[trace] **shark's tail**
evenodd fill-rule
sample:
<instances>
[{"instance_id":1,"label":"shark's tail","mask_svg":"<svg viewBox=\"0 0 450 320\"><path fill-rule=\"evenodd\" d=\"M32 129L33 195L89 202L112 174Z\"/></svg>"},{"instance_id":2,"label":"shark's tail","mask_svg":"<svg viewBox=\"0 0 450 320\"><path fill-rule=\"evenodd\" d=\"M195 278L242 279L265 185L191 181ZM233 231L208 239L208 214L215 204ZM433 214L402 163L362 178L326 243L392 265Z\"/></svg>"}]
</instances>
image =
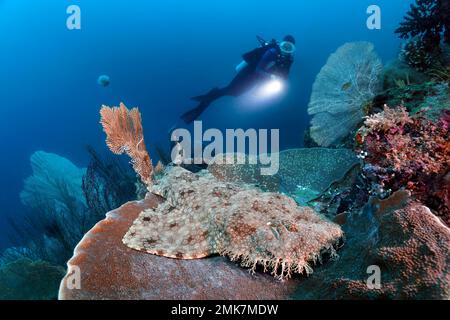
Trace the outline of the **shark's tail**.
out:
<instances>
[{"instance_id":1,"label":"shark's tail","mask_svg":"<svg viewBox=\"0 0 450 320\"><path fill-rule=\"evenodd\" d=\"M186 124L189 124L193 122L198 119L203 112L207 109L212 102L220 97L220 89L216 88L212 90L208 93L208 94L191 98L192 100L200 102L199 103L199 105L195 108L190 110L182 115L180 118L184 120Z\"/></svg>"}]
</instances>

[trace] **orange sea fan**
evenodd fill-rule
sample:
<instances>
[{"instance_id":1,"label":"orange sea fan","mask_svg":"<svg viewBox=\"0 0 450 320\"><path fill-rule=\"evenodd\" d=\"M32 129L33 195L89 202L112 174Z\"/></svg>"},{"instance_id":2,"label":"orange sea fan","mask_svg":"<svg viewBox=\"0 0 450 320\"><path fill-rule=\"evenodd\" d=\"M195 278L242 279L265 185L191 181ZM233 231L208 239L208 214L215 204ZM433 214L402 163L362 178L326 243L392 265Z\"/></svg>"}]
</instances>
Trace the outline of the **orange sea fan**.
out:
<instances>
[{"instance_id":1,"label":"orange sea fan","mask_svg":"<svg viewBox=\"0 0 450 320\"><path fill-rule=\"evenodd\" d=\"M131 158L131 162L135 171L139 174L143 182L149 185L152 183L152 176L153 168L151 160L146 148L144 140L141 115L137 107L130 110L121 102L120 107L114 107L102 106L100 113L101 115L101 123L107 136L106 142L111 151L116 154L121 154L125 153Z\"/></svg>"}]
</instances>

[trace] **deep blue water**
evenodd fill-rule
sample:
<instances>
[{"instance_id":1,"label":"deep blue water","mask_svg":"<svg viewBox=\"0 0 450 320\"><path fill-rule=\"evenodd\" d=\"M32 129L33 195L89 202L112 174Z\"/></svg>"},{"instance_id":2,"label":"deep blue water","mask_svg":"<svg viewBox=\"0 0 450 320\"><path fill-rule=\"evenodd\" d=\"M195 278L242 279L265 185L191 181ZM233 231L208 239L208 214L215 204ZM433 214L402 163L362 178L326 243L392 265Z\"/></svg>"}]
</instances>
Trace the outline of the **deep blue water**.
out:
<instances>
[{"instance_id":1,"label":"deep blue water","mask_svg":"<svg viewBox=\"0 0 450 320\"><path fill-rule=\"evenodd\" d=\"M230 98L226 98L213 105L202 118L204 127L227 128L280 128L282 149L302 146L302 134L309 121L306 110L314 78L331 53L344 42L364 40L373 42L385 62L397 56L400 42L394 32L412 0L217 0L147 0L0 0L0 147L2 151L0 161L0 248L8 245L6 216L22 215L23 209L18 198L25 178L32 173L28 158L37 149L64 155L79 166L86 166L88 161L85 145L89 144L106 153L104 135L99 124L99 109L102 104L117 105L122 100L128 107L139 106L143 115L147 146L167 142L167 132L176 122L180 114L193 106L188 97L201 94L217 85L225 85L233 76L241 54L257 46L255 35L271 38L279 38L289 33L296 37L298 51L292 72L289 91L283 100L269 105L250 107ZM371 4L378 4L382 10L382 30L371 31L366 28L366 8ZM72 4L80 5L82 12L82 30L69 31L66 27L66 8ZM105 89L97 84L97 77L102 74L111 76L111 85Z\"/></svg>"}]
</instances>

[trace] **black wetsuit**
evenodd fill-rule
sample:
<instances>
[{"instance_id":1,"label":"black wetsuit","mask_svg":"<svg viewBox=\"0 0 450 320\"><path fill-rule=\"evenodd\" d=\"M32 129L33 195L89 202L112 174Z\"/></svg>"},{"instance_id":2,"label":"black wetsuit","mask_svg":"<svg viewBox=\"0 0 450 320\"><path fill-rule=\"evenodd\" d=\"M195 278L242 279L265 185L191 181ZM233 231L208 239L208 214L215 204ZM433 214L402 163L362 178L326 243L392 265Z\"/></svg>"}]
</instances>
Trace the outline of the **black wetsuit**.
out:
<instances>
[{"instance_id":1,"label":"black wetsuit","mask_svg":"<svg viewBox=\"0 0 450 320\"><path fill-rule=\"evenodd\" d=\"M263 81L269 80L272 74L287 79L290 68L293 62L293 58L282 54L277 44L271 44L266 47L256 49L255 51L262 50L256 60L250 58L256 54L250 53L243 56L247 64L226 87L212 89L208 94L193 98L193 100L198 101L199 105L195 108L180 116L186 123L190 123L196 120L208 107L211 103L220 98L226 96L230 96L237 97L247 92Z\"/></svg>"}]
</instances>

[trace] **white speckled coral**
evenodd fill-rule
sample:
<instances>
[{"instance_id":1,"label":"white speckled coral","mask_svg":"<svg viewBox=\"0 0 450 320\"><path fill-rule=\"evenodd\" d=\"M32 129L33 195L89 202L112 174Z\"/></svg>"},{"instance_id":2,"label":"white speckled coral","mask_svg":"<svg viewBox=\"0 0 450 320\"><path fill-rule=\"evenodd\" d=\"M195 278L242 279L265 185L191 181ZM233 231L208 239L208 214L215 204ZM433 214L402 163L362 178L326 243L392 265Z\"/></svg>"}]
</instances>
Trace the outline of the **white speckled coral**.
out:
<instances>
[{"instance_id":1,"label":"white speckled coral","mask_svg":"<svg viewBox=\"0 0 450 320\"><path fill-rule=\"evenodd\" d=\"M240 261L242 266L254 269L259 265L279 278L289 277L294 273L311 273L310 263L319 262L324 251L335 255L334 246L344 234L339 226L321 217L308 207L299 207L291 198L275 193L264 193L252 187L217 181L208 171L195 174L178 167L169 167L161 180L150 187L150 191L166 199L159 207L142 212L125 236L123 242L131 248L166 257L182 259L193 259L206 257L215 254L225 255L234 261Z\"/></svg>"}]
</instances>

